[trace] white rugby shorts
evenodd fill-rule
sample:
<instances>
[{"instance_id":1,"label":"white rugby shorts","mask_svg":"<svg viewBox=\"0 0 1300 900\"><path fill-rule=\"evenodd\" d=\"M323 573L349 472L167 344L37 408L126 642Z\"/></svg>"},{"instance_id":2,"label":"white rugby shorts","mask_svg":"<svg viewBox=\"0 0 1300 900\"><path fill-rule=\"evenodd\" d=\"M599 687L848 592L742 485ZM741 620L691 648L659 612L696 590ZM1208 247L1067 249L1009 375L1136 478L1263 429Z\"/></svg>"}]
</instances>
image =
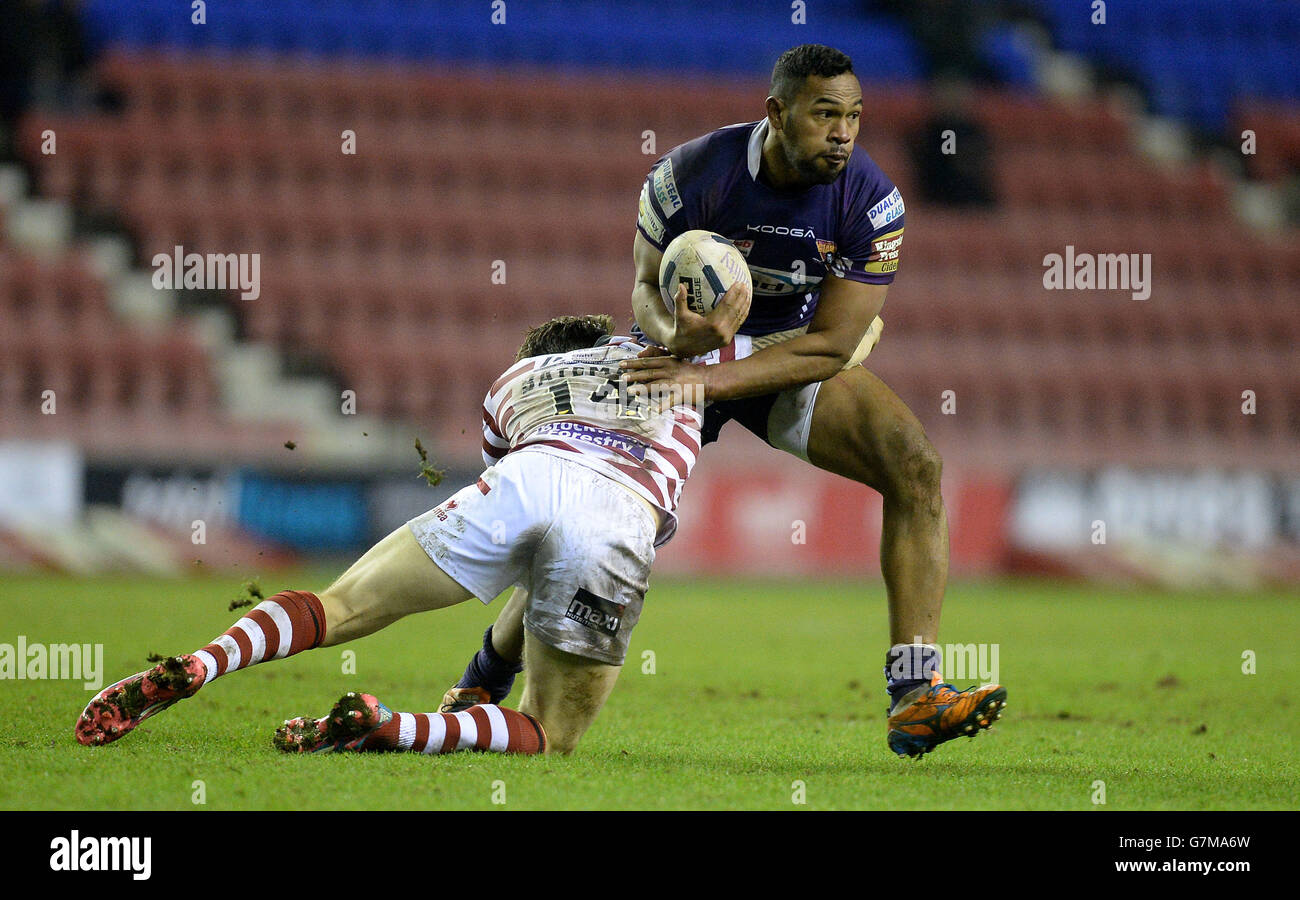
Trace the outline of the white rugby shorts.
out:
<instances>
[{"instance_id":1,"label":"white rugby shorts","mask_svg":"<svg viewBox=\"0 0 1300 900\"><path fill-rule=\"evenodd\" d=\"M655 553L654 542L658 526L651 508L632 491L582 463L549 452L524 448L512 452L482 474L477 483L462 489L445 502L408 522L408 527L433 562L486 605L513 584L529 590L523 624L535 637L562 651L618 666L624 662L632 629L638 621Z\"/></svg>"}]
</instances>

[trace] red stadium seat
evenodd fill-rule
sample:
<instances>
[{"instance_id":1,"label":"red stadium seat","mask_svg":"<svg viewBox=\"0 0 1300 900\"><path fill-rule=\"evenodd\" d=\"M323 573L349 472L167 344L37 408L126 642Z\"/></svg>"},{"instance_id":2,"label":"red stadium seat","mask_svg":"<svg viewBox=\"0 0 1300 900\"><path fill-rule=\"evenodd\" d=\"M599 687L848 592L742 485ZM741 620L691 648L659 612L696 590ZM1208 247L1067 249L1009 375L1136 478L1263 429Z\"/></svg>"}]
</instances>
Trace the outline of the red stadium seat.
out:
<instances>
[{"instance_id":1,"label":"red stadium seat","mask_svg":"<svg viewBox=\"0 0 1300 900\"><path fill-rule=\"evenodd\" d=\"M256 61L224 61L108 55L99 74L126 97L125 116L28 120L21 143L43 193L121 212L145 261L182 243L188 251L261 252L264 293L257 303L231 302L249 336L298 355L317 351L372 409L407 421L472 454L484 384L509 362L525 327L562 312L609 311L627 327L635 196L652 161L675 144L710 129L762 115L751 83L700 86L693 79L619 80L542 72L494 73ZM1206 166L1157 167L1131 150L1125 118L1100 103L1065 104L1001 92L980 92L973 108L992 136L1002 207L984 212L951 211L915 201L903 139L928 114L929 100L916 91L866 87L878 115L861 143L910 198L902 270L885 307L886 337L869 361L942 439L1004 465L1042 453L1081 459L1169 460L1172 446L1225 444L1263 459L1300 432L1300 399L1290 359L1300 333L1300 242L1258 236L1233 223L1224 180ZM19 349L0 366L0 411L28 403L37 384L58 384L70 403L130 419L220 415L211 365L182 337L151 343L119 335L101 283L80 266L58 275L13 265L0 254L0 312L39 339L49 356ZM1045 291L1042 259L1069 244L1079 252L1152 253L1152 296L1139 302L1124 292ZM1269 402L1255 418L1239 416L1240 384L1249 380ZM1276 116L1260 123L1261 148L1287 147L1287 122ZM39 154L40 126L55 123L61 153ZM943 390L957 391L960 416L938 412ZM357 132L358 154L341 153L343 129ZM101 432L120 442L138 434L133 424ZM226 440L247 448L268 437L260 432ZM69 362L66 335L76 335L85 350ZM504 285L490 280L497 259L507 265ZM654 131L654 152L640 152L646 129Z\"/></svg>"}]
</instances>

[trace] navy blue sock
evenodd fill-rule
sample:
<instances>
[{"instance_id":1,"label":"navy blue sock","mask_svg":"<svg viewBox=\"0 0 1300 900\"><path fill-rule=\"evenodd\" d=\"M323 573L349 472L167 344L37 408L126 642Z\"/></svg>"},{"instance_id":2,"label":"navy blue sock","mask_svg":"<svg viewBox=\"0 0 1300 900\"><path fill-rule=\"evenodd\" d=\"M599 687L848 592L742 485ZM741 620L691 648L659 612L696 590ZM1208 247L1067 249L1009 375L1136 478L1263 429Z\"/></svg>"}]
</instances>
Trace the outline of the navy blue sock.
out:
<instances>
[{"instance_id":1,"label":"navy blue sock","mask_svg":"<svg viewBox=\"0 0 1300 900\"><path fill-rule=\"evenodd\" d=\"M481 687L489 692L492 703L499 703L508 696L512 688L516 675L523 670L523 665L509 662L500 656L491 645L492 629L490 625L484 635L483 648L476 653L467 666L463 675L454 687Z\"/></svg>"},{"instance_id":2,"label":"navy blue sock","mask_svg":"<svg viewBox=\"0 0 1300 900\"><path fill-rule=\"evenodd\" d=\"M892 646L887 654L884 670L890 701L891 712L903 696L916 689L930 684L932 674L939 671L941 660L939 647L932 645L918 644Z\"/></svg>"}]
</instances>

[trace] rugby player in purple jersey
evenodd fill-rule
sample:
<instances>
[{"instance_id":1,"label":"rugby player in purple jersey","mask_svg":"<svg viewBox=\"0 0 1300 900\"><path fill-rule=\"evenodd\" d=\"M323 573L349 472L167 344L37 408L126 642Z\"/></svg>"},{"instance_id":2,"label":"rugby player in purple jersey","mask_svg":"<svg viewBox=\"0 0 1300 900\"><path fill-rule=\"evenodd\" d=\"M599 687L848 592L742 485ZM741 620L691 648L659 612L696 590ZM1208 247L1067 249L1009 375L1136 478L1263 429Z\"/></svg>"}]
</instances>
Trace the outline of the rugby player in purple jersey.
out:
<instances>
[{"instance_id":1,"label":"rugby player in purple jersey","mask_svg":"<svg viewBox=\"0 0 1300 900\"><path fill-rule=\"evenodd\" d=\"M641 191L633 253L637 273L631 301L640 331L661 348L622 363L628 383L703 392L707 404L702 439L707 444L733 419L770 445L879 492L884 500L880 556L888 600L891 645L887 650L888 746L901 756L918 757L953 737L976 734L1000 716L1007 692L998 684L959 691L942 680L937 634L949 560L947 520L940 488L942 461L917 418L886 384L861 364L883 333L883 301L898 268L905 221L903 199L894 184L856 143L863 109L863 93L848 56L830 47L808 44L788 50L776 62L762 120L724 127L674 148L655 163ZM753 278L752 296L738 285L706 316L687 309L683 287L671 313L661 299L658 274L664 250L674 237L694 228L716 232L734 241L746 258ZM459 683L444 698L444 710L500 700L508 692L518 665L522 634L519 597L508 603ZM733 344L753 350L748 356L706 367L686 360Z\"/></svg>"}]
</instances>

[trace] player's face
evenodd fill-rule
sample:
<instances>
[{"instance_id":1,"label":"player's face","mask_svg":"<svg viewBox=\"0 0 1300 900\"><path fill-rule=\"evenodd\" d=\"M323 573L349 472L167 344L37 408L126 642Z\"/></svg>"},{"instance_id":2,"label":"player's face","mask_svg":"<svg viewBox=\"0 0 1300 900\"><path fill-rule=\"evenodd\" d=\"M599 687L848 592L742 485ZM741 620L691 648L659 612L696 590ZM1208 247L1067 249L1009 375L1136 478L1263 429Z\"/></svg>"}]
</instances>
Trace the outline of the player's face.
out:
<instances>
[{"instance_id":1,"label":"player's face","mask_svg":"<svg viewBox=\"0 0 1300 900\"><path fill-rule=\"evenodd\" d=\"M780 140L788 163L804 182L810 184L831 184L845 172L859 128L863 100L859 80L850 72L830 78L809 77L787 108Z\"/></svg>"}]
</instances>

